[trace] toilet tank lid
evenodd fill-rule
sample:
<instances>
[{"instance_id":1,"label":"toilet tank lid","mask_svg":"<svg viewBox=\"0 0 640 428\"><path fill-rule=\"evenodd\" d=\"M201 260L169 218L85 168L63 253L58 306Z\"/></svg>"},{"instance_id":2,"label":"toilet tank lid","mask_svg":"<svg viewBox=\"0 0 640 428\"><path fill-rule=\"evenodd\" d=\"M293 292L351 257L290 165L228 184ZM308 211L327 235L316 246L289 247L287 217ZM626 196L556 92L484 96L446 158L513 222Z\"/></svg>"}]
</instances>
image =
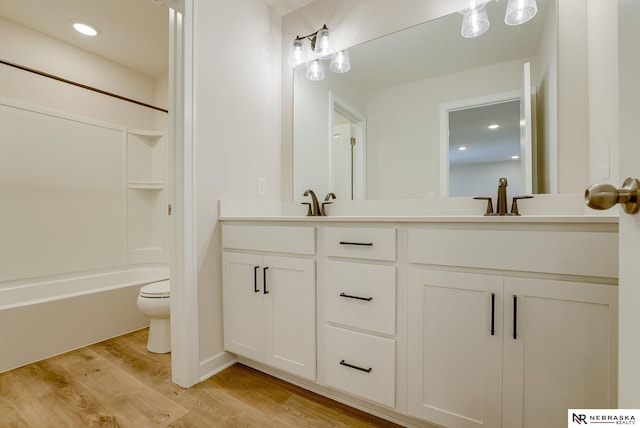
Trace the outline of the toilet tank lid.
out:
<instances>
[{"instance_id":1,"label":"toilet tank lid","mask_svg":"<svg viewBox=\"0 0 640 428\"><path fill-rule=\"evenodd\" d=\"M165 281L156 282L148 284L142 287L140 291L140 296L145 297L168 297L170 293L170 284L169 280L163 280Z\"/></svg>"}]
</instances>

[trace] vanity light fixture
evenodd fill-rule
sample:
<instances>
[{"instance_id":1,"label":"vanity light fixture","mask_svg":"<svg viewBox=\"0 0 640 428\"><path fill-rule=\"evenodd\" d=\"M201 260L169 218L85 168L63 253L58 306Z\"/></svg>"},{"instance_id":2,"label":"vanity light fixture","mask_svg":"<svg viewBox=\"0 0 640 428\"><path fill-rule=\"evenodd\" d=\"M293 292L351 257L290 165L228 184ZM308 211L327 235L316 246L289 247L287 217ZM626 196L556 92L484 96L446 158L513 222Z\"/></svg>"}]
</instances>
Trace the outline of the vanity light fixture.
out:
<instances>
[{"instance_id":1,"label":"vanity light fixture","mask_svg":"<svg viewBox=\"0 0 640 428\"><path fill-rule=\"evenodd\" d=\"M471 38L480 36L489 29L490 24L485 7L487 3L495 0L468 0L468 7L458 12L463 15L463 19L461 35L466 38ZM504 20L507 25L513 26L523 24L532 19L537 13L537 5L536 0L508 0L508 2Z\"/></svg>"},{"instance_id":2,"label":"vanity light fixture","mask_svg":"<svg viewBox=\"0 0 640 428\"><path fill-rule=\"evenodd\" d=\"M500 128L500 125L498 124L492 124L488 126L488 129L493 130Z\"/></svg>"},{"instance_id":3,"label":"vanity light fixture","mask_svg":"<svg viewBox=\"0 0 640 428\"><path fill-rule=\"evenodd\" d=\"M316 81L324 79L325 75L324 70L324 66L320 60L326 60L331 59L330 70L336 73L346 73L350 68L349 54L346 50L336 52L328 29L325 24L320 30L305 36L297 36L292 43L290 50L288 63L293 68L298 68L307 67L306 75L307 79Z\"/></svg>"},{"instance_id":4,"label":"vanity light fixture","mask_svg":"<svg viewBox=\"0 0 640 428\"><path fill-rule=\"evenodd\" d=\"M518 155L513 155L511 158L511 159L516 160L520 159L520 156Z\"/></svg>"},{"instance_id":5,"label":"vanity light fixture","mask_svg":"<svg viewBox=\"0 0 640 428\"><path fill-rule=\"evenodd\" d=\"M469 148L466 146L459 146L458 149L460 151L465 151Z\"/></svg>"},{"instance_id":6,"label":"vanity light fixture","mask_svg":"<svg viewBox=\"0 0 640 428\"><path fill-rule=\"evenodd\" d=\"M78 32L86 36L93 37L99 34L98 28L94 25L87 22L86 21L74 20L72 24L73 28Z\"/></svg>"}]
</instances>

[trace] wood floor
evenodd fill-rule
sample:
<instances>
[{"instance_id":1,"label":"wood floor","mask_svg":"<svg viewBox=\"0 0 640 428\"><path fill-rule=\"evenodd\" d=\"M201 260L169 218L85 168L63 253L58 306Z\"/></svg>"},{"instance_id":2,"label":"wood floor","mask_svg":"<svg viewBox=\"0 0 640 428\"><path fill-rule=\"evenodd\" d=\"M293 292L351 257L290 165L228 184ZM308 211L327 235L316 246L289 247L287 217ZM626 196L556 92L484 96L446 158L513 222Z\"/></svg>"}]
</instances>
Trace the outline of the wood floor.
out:
<instances>
[{"instance_id":1,"label":"wood floor","mask_svg":"<svg viewBox=\"0 0 640 428\"><path fill-rule=\"evenodd\" d=\"M0 374L0 427L54 428L103 427L260 427L394 427L398 426L297 387L239 364L233 366L206 381L186 390L170 382L170 354L153 354L146 351L146 329Z\"/></svg>"}]
</instances>

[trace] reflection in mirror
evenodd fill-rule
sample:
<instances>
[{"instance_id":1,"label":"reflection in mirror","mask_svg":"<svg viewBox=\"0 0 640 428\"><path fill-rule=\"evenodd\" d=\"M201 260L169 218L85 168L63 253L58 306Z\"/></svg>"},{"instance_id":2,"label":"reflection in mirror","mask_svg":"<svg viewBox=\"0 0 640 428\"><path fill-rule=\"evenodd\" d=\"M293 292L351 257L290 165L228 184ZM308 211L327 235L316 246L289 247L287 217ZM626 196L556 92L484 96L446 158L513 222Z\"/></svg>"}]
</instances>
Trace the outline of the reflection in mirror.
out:
<instances>
[{"instance_id":1,"label":"reflection in mirror","mask_svg":"<svg viewBox=\"0 0 640 428\"><path fill-rule=\"evenodd\" d=\"M364 150L364 116L347 105L333 98L332 104L333 110L333 133L331 145L330 184L331 191L343 199L364 199L365 191Z\"/></svg>"},{"instance_id":2,"label":"reflection in mirror","mask_svg":"<svg viewBox=\"0 0 640 428\"><path fill-rule=\"evenodd\" d=\"M304 76L304 70L294 70L294 162L293 167L294 199L300 199L299 189L313 188L319 195L334 191L340 199L349 199L349 192L355 199L420 198L439 195L448 196L449 186L442 186L440 106L447 103L523 90L523 65L531 62L531 86L535 88L536 121L545 132L536 132L538 151L553 156L557 148L554 129L557 99L556 89L556 0L539 0L537 16L522 26L511 27L504 24L504 3L490 2L486 8L492 27L480 37L465 40L460 34L461 16L456 13L349 48L351 67L350 73L338 75L329 72L323 81L310 82ZM363 166L359 172L366 178L359 187L356 173L353 186L339 192L333 187L344 181L332 176L331 172L338 164L347 165L352 161L332 159L332 153L339 153L333 142L334 98L361 113ZM538 180L523 191L548 192L556 171L550 171L546 157L538 156L537 175L531 171L528 181ZM478 193L492 194L500 174L496 170L491 188Z\"/></svg>"}]
</instances>

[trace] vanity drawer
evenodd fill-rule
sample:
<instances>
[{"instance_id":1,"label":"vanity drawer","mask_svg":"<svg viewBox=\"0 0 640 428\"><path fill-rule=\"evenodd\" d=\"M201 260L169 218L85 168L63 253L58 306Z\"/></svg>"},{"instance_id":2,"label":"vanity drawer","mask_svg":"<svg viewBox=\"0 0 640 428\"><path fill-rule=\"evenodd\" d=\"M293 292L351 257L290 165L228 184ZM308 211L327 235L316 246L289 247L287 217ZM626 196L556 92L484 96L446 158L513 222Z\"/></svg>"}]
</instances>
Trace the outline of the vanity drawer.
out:
<instances>
[{"instance_id":1,"label":"vanity drawer","mask_svg":"<svg viewBox=\"0 0 640 428\"><path fill-rule=\"evenodd\" d=\"M329 326L325 326L324 366L325 376L325 381L327 385L389 407L395 407L395 340L383 338Z\"/></svg>"},{"instance_id":2,"label":"vanity drawer","mask_svg":"<svg viewBox=\"0 0 640 428\"><path fill-rule=\"evenodd\" d=\"M345 257L352 258L391 261L396 261L396 228L366 228L344 227L328 227L324 229L324 243L327 256Z\"/></svg>"},{"instance_id":3,"label":"vanity drawer","mask_svg":"<svg viewBox=\"0 0 640 428\"><path fill-rule=\"evenodd\" d=\"M618 233L612 232L530 230L476 230L421 228L408 230L408 257L410 263L421 263L435 265L474 267L501 270L511 270L560 274L617 278Z\"/></svg>"},{"instance_id":4,"label":"vanity drawer","mask_svg":"<svg viewBox=\"0 0 640 428\"><path fill-rule=\"evenodd\" d=\"M396 303L396 267L334 261L327 261L325 273L324 302L325 320L332 322L389 335L395 335Z\"/></svg>"},{"instance_id":5,"label":"vanity drawer","mask_svg":"<svg viewBox=\"0 0 640 428\"><path fill-rule=\"evenodd\" d=\"M315 254L315 227L283 226L260 226L238 225L223 225L222 230L222 247L226 249L237 249L311 255Z\"/></svg>"}]
</instances>

